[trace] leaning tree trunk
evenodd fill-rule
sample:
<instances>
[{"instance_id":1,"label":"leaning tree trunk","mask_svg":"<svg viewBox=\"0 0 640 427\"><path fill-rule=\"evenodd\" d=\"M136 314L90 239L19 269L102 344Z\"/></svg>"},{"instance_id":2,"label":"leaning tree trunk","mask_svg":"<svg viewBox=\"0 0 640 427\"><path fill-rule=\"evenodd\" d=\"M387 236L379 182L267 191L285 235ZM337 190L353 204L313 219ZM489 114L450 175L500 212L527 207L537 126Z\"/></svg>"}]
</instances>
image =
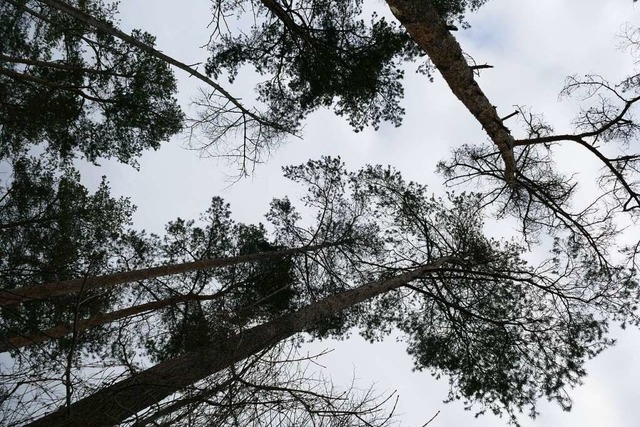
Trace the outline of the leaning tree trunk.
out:
<instances>
[{"instance_id":1,"label":"leaning tree trunk","mask_svg":"<svg viewBox=\"0 0 640 427\"><path fill-rule=\"evenodd\" d=\"M70 333L83 331L93 327L109 323L183 302L194 301L206 301L215 299L221 297L221 292L213 295L198 295L194 294L182 295L177 296L133 306L112 312L98 314L87 319L80 320L75 323L63 324L45 330L23 335L17 335L7 338L0 338L0 352L5 352L31 345L37 344L48 340L61 338Z\"/></svg>"},{"instance_id":2,"label":"leaning tree trunk","mask_svg":"<svg viewBox=\"0 0 640 427\"><path fill-rule=\"evenodd\" d=\"M450 257L445 257L405 273L381 280L368 283L356 288L332 295L285 316L247 330L226 339L214 347L186 354L158 364L127 379L116 383L27 425L33 427L55 427L59 426L98 427L113 425L119 423L159 401L182 389L297 333L304 331L320 321L362 302L405 285L412 281L428 274L450 260Z\"/></svg>"},{"instance_id":3,"label":"leaning tree trunk","mask_svg":"<svg viewBox=\"0 0 640 427\"><path fill-rule=\"evenodd\" d=\"M17 304L33 300L44 300L52 297L99 288L108 287L159 277L185 273L200 270L233 265L243 263L274 259L310 252L342 244L342 242L331 242L290 249L268 252L263 252L223 258L206 259L183 263L165 265L112 274L30 286L7 290L0 290L0 306Z\"/></svg>"},{"instance_id":4,"label":"leaning tree trunk","mask_svg":"<svg viewBox=\"0 0 640 427\"><path fill-rule=\"evenodd\" d=\"M280 128L276 124L268 121L260 117L254 112L241 104L238 98L234 97L221 86L205 75L199 72L194 68L169 56L133 37L119 30L109 23L99 20L87 13L67 2L60 0L39 0L40 2L65 14L89 26L93 27L99 31L113 36L139 49L144 52L184 71L211 87L232 104L243 114L261 123L276 128ZM18 0L7 0L15 6L25 8Z\"/></svg>"},{"instance_id":5,"label":"leaning tree trunk","mask_svg":"<svg viewBox=\"0 0 640 427\"><path fill-rule=\"evenodd\" d=\"M446 23L430 0L417 1L413 0L386 0L392 12L419 46L429 57L453 92L483 127L499 150L505 165L505 179L509 185L514 184L516 169L513 151L514 139L493 106L475 80L473 70L467 62L460 46L449 30Z\"/></svg>"}]
</instances>

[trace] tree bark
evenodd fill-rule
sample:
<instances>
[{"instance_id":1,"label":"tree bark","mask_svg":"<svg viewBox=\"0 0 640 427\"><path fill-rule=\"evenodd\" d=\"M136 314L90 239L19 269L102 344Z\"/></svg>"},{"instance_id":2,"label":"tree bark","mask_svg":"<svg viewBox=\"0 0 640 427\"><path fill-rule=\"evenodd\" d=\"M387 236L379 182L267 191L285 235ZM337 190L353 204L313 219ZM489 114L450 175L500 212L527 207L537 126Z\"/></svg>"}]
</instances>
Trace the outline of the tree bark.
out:
<instances>
[{"instance_id":1,"label":"tree bark","mask_svg":"<svg viewBox=\"0 0 640 427\"><path fill-rule=\"evenodd\" d=\"M332 295L280 318L252 328L226 339L214 347L191 353L160 363L127 379L114 384L27 425L33 427L99 427L117 424L157 402L184 388L295 334L313 327L314 323L321 321L359 303L398 288L426 275L450 261L452 257L444 257L436 261L419 267L405 273L377 281L370 282L356 288Z\"/></svg>"},{"instance_id":2,"label":"tree bark","mask_svg":"<svg viewBox=\"0 0 640 427\"><path fill-rule=\"evenodd\" d=\"M426 52L455 95L465 106L478 121L499 150L505 165L504 177L509 185L513 185L515 181L516 166L513 152L514 140L509 131L504 125L497 112L475 80L472 67L467 63L460 45L450 32L445 22L430 0L386 0L392 12L419 46Z\"/></svg>"},{"instance_id":3,"label":"tree bark","mask_svg":"<svg viewBox=\"0 0 640 427\"><path fill-rule=\"evenodd\" d=\"M111 274L23 287L9 290L0 290L0 306L17 304L33 300L44 300L56 296L99 288L108 287L159 277L185 273L198 270L227 266L242 263L273 259L304 253L342 244L343 242L325 243L278 251L255 253L231 257L208 259L176 264L172 264Z\"/></svg>"},{"instance_id":4,"label":"tree bark","mask_svg":"<svg viewBox=\"0 0 640 427\"><path fill-rule=\"evenodd\" d=\"M83 331L93 327L113 322L133 316L173 305L181 302L214 300L222 294L206 295L187 294L133 306L112 312L99 314L89 318L81 320L76 323L62 324L44 331L40 331L29 335L19 335L10 337L5 339L0 338L0 352L5 352L31 345L37 344L52 339L57 339L62 337L75 331Z\"/></svg>"}]
</instances>

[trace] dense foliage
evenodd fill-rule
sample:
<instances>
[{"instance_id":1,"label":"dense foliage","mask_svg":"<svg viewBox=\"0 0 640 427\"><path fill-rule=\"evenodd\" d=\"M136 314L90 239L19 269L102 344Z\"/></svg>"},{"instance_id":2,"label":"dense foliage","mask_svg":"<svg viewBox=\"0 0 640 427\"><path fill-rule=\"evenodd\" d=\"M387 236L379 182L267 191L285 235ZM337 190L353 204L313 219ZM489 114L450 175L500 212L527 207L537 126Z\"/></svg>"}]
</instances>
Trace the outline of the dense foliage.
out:
<instances>
[{"instance_id":1,"label":"dense foliage","mask_svg":"<svg viewBox=\"0 0 640 427\"><path fill-rule=\"evenodd\" d=\"M247 64L253 66L257 72L269 77L257 87L258 99L267 104L272 115L281 123L288 123L295 129L307 115L320 107L332 107L338 115L345 116L354 130L359 131L371 125L377 128L383 120L399 126L405 110L400 105L403 93L404 62L416 59L423 54L407 33L401 27L374 13L369 18L363 17L363 0L351 1L322 0L285 2L277 0L248 0L229 2L214 2L214 14L244 16L243 12L253 11L256 23L247 31L236 31L221 32L222 24L217 25L218 35L210 44L211 56L207 65L207 72L215 77L227 70L232 81L242 66ZM450 21L462 21L465 12L479 8L486 0L447 0L434 2L439 11Z\"/></svg>"},{"instance_id":2,"label":"dense foliage","mask_svg":"<svg viewBox=\"0 0 640 427\"><path fill-rule=\"evenodd\" d=\"M0 185L0 289L3 297L0 350L11 352L12 364L0 367L0 422L24 423L49 412L34 425L179 422L189 425L257 423L276 413L306 422L353 423L360 409L336 409L337 398L326 390L302 387L304 380L283 381L272 347L286 339L345 338L356 329L372 342L399 331L418 370L449 377L451 400L462 399L471 407L515 418L525 409L535 416L539 399L555 400L566 410L572 405L566 390L580 383L586 361L613 343L607 334L610 322L637 326L639 243L619 245L625 223L640 211L638 183L640 156L632 148L640 127L632 117L640 98L637 72L615 85L597 76L568 79L563 95L585 94L586 106L576 117L574 133L558 135L539 117L520 108L526 138L515 139L475 80L474 69L450 31L487 0L387 1L398 24L374 13L367 18L363 1L214 0L214 26L206 72L213 80L225 75L233 81L247 64L266 79L257 85L257 100L268 108L265 117L246 107L210 79L190 70L213 89L201 106L209 107L199 121L218 137L236 132L242 141L231 154L254 162L263 146L299 129L307 115L322 107L332 108L358 131L385 122L401 124L404 65L427 53L447 84L489 134L486 145L461 145L438 167L450 184L483 183L472 192L451 192L439 199L420 183L405 181L399 171L375 164L349 172L339 159L327 157L284 169L284 175L307 190L299 199L274 198L266 215L268 225L235 223L228 205L218 196L198 219L171 221L161 236L130 230L131 203L111 197L106 179L92 192L83 187L72 161L112 158L132 165L144 149L154 148L181 129L183 116L173 97L177 86L167 64L178 62L153 50L154 36L134 30L132 39L114 35L115 6L97 1L64 1L100 23L65 13L58 0L6 0L0 7L0 34L4 36L0 64L0 159L8 177ZM586 208L575 208L576 180L556 167L554 145L561 142L588 150L602 165L598 191ZM66 286L71 279L101 280L114 271L142 272L163 267L170 273L145 276L23 304L5 302L20 287ZM486 237L484 219L490 216L517 220L519 234L509 241ZM626 40L632 51L640 46L638 32L629 31ZM220 262L214 267L185 268L204 260ZM616 147L617 155L601 149L601 143ZM238 17L237 28L229 29L232 16ZM318 410L331 414L318 421Z\"/></svg>"},{"instance_id":3,"label":"dense foliage","mask_svg":"<svg viewBox=\"0 0 640 427\"><path fill-rule=\"evenodd\" d=\"M176 83L173 74L166 63L117 39L37 1L5 1L0 4L0 33L3 41L0 64L0 158L20 156L36 146L54 159L67 160L79 157L95 162L100 158L115 158L122 162L135 164L135 160L145 149L157 149L161 143L181 129L183 117L174 97ZM113 22L116 10L114 5L97 0L72 2L81 9L104 21ZM133 36L152 46L155 37L136 30Z\"/></svg>"},{"instance_id":4,"label":"dense foliage","mask_svg":"<svg viewBox=\"0 0 640 427\"><path fill-rule=\"evenodd\" d=\"M334 107L337 114L346 116L350 124L358 131L369 125L378 126L382 120L399 125L403 111L399 104L403 94L401 80L403 73L399 63L403 60L414 58L420 53L407 34L394 24L373 14L369 23L361 18L362 2L327 1L293 2L265 1L235 1L232 5L220 3L216 6L228 13L238 13L253 9L258 23L252 26L248 32L221 33L209 46L212 54L207 66L207 72L217 78L223 70L228 71L232 80L242 65L249 64L269 78L258 86L259 99L268 105L272 115L293 128L299 127L301 120L319 107Z\"/></svg>"},{"instance_id":5,"label":"dense foliage","mask_svg":"<svg viewBox=\"0 0 640 427\"><path fill-rule=\"evenodd\" d=\"M327 215L325 206L330 203L339 213L341 205L351 207L351 223L367 229L377 228L380 234L378 258L354 261L339 277L385 277L444 258L451 258L445 266L407 286L407 290L388 293L366 304L343 311L341 327L334 330L319 329L340 336L349 326L358 325L365 337L375 341L394 329L403 331L417 369L431 371L435 376L447 375L451 382L451 399L464 399L470 405L513 416L528 407L533 415L539 397L557 401L567 409L571 403L565 387L577 385L585 374L583 364L613 342L605 336L611 319L638 325L635 300L638 296L638 283L634 272L621 265L601 266L598 255L583 236L572 234L557 238L546 260L534 266L522 259L527 249L514 241L497 241L483 236L484 201L481 194L449 194L449 200L433 198L425 186L403 180L400 173L389 168L369 166L356 173L347 172L335 159L324 159L286 170L288 176L310 187L306 204ZM340 223L339 215L332 218Z\"/></svg>"}]
</instances>

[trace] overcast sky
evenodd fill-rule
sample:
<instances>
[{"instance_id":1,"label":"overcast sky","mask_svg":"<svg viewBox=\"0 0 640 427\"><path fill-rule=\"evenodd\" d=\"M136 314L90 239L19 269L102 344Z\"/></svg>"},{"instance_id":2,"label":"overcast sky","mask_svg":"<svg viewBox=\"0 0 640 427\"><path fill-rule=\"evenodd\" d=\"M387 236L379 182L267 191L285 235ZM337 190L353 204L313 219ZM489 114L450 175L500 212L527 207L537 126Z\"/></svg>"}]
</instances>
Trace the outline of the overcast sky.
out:
<instances>
[{"instance_id":1,"label":"overcast sky","mask_svg":"<svg viewBox=\"0 0 640 427\"><path fill-rule=\"evenodd\" d=\"M259 166L252 177L229 186L228 177L237 172L232 166L185 149L185 138L176 138L158 151L144 154L140 162L140 172L104 161L102 168L86 168L84 174L87 182L95 182L103 173L109 177L114 193L129 196L138 207L135 219L135 227L161 232L166 222L177 217L194 218L207 208L211 197L218 194L230 202L236 221L261 222L271 198L289 195L293 200L300 191L283 180L279 170L284 165L299 164L322 155L340 155L350 169L369 163L390 164L400 170L406 178L429 184L436 194L443 192L441 180L434 172L436 162L447 157L452 147L487 139L481 127L450 92L438 74L432 84L424 76L408 71L406 79L404 107L408 110L402 127L382 126L378 132L369 130L355 135L345 121L328 111L318 111L307 121L303 139L292 141L275 152L266 164ZM629 55L616 49L619 42L615 36L626 23L639 24L640 8L630 0L490 0L479 12L468 17L472 28L455 33L464 50L478 62L491 64L495 68L483 72L478 82L502 116L512 113L515 105L528 106L548 119L558 132L569 129L577 104L557 99L566 75L598 73L614 81L632 70L633 62ZM398 390L401 399L398 408L405 426L420 426L438 411L442 412L430 426L503 426L507 422L488 415L476 419L458 403L444 405L448 387L446 379L436 381L427 374L411 372L411 361L404 351L404 345L391 339L381 344L366 344L357 336L344 343L322 342L315 348L336 348L322 360L337 384L349 382L354 373L362 387L376 381L378 391ZM588 376L583 386L573 391L574 409L569 413L562 412L557 406L542 404L540 417L533 423L523 418L524 425L549 426L606 426L637 427L640 411L640 362L634 360L640 352L640 332L628 330L619 335L619 344L588 364ZM122 29L142 28L157 36L157 45L160 50L186 63L206 61L207 51L199 48L208 40L209 5L207 0L121 0ZM178 72L180 80L180 99L185 107L196 92L197 83ZM585 171L589 163L580 153L567 151L557 162ZM252 89L242 77L230 90L250 104ZM385 11L385 2L377 1L367 5ZM517 125L510 124L517 138ZM584 172L585 186L590 175Z\"/></svg>"}]
</instances>

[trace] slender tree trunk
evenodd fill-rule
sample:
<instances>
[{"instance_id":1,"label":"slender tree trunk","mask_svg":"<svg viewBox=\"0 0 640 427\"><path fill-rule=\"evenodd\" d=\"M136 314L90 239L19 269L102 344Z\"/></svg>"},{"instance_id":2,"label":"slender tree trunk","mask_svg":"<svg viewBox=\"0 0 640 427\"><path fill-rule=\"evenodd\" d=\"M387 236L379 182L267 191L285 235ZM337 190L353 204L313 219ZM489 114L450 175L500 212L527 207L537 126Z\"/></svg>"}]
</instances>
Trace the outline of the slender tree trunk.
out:
<instances>
[{"instance_id":1,"label":"slender tree trunk","mask_svg":"<svg viewBox=\"0 0 640 427\"><path fill-rule=\"evenodd\" d=\"M7 290L0 290L0 306L17 304L33 300L44 300L56 296L99 288L108 287L159 277L185 273L200 270L258 261L275 259L313 251L342 244L343 242L330 242L321 244L270 252L262 252L231 257L208 259L182 263L159 266L112 274L30 286Z\"/></svg>"},{"instance_id":2,"label":"slender tree trunk","mask_svg":"<svg viewBox=\"0 0 640 427\"><path fill-rule=\"evenodd\" d=\"M276 123L268 121L259 116L254 112L242 105L238 99L234 97L221 86L205 75L199 72L192 67L169 56L131 36L121 31L110 24L99 20L87 13L62 0L38 0L46 5L70 16L77 20L102 32L113 36L159 59L184 71L203 82L215 90L241 111L243 115L250 117L258 122L276 129L280 129L280 126ZM17 7L21 7L17 0L6 0Z\"/></svg>"},{"instance_id":3,"label":"slender tree trunk","mask_svg":"<svg viewBox=\"0 0 640 427\"><path fill-rule=\"evenodd\" d=\"M308 47L312 47L314 43L308 32L304 29L299 26L288 13L277 1L273 0L260 0L262 4L270 10L290 31L298 36L304 40Z\"/></svg>"},{"instance_id":4,"label":"slender tree trunk","mask_svg":"<svg viewBox=\"0 0 640 427\"><path fill-rule=\"evenodd\" d=\"M39 224L55 221L56 217L44 217L42 218L34 218L26 220L12 222L0 224L0 230L5 230L11 228L23 227L28 225Z\"/></svg>"},{"instance_id":5,"label":"slender tree trunk","mask_svg":"<svg viewBox=\"0 0 640 427\"><path fill-rule=\"evenodd\" d=\"M6 339L0 338L0 352L4 352L43 342L52 339L60 338L75 331L83 331L96 326L113 322L133 316L173 305L181 302L194 301L205 301L219 298L222 294L204 295L189 294L164 299L134 306L112 312L96 315L90 318L78 321L75 325L72 323L59 325L55 327L28 335L19 335L10 337Z\"/></svg>"},{"instance_id":6,"label":"slender tree trunk","mask_svg":"<svg viewBox=\"0 0 640 427\"><path fill-rule=\"evenodd\" d=\"M129 78L134 76L116 73L111 70L80 67L62 62L46 61L28 58L22 58L5 55L0 52L0 60L8 62L28 65L62 70L72 72L80 72L122 77Z\"/></svg>"},{"instance_id":7,"label":"slender tree trunk","mask_svg":"<svg viewBox=\"0 0 640 427\"><path fill-rule=\"evenodd\" d=\"M332 295L285 316L247 330L224 340L214 347L191 353L160 363L127 379L114 384L27 425L33 427L55 427L59 426L72 427L99 427L116 424L192 384L295 334L313 327L314 324L357 304L403 286L416 279L424 276L451 260L449 256L405 273L381 280L368 283L356 288Z\"/></svg>"},{"instance_id":8,"label":"slender tree trunk","mask_svg":"<svg viewBox=\"0 0 640 427\"><path fill-rule=\"evenodd\" d=\"M460 45L450 32L445 22L430 0L417 1L413 0L386 0L392 12L420 47L426 52L453 92L456 96L479 122L500 151L503 160L505 164L505 179L510 185L514 183L515 177L515 160L513 152L514 140L509 131L504 125L495 108L488 99L475 80L473 70L467 63Z\"/></svg>"}]
</instances>

